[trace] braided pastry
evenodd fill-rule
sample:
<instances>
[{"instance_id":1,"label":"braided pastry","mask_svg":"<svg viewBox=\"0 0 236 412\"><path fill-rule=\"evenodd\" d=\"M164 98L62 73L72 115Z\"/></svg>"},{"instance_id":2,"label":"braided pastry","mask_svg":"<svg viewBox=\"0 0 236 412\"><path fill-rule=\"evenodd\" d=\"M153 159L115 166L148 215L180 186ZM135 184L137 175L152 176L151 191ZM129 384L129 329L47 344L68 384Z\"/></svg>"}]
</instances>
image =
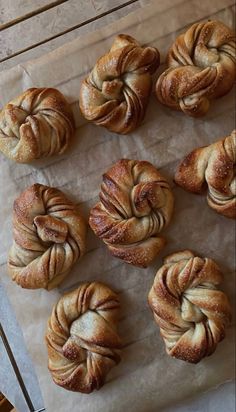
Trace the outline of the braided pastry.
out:
<instances>
[{"instance_id":1,"label":"braided pastry","mask_svg":"<svg viewBox=\"0 0 236 412\"><path fill-rule=\"evenodd\" d=\"M215 350L217 345L225 336L225 329L230 320L231 314L230 306L226 295L216 287L222 282L222 275L218 267L213 260L206 258L202 258L195 256L192 252L188 251L173 253L164 260L164 264L158 271L148 297L149 304L154 314L154 319L160 328L160 332L165 342L167 353L176 358L193 363L197 363L203 358L212 354Z\"/></svg>"},{"instance_id":2,"label":"braided pastry","mask_svg":"<svg viewBox=\"0 0 236 412\"><path fill-rule=\"evenodd\" d=\"M229 92L232 87L235 80L235 38L232 30L219 21L209 21L205 23L197 23L193 25L183 34L178 37L170 49L167 56L167 70L162 73L157 82L156 87L156 91L157 97L161 103L175 109L180 110L191 116L198 117L204 115L209 109L210 100L217 98L224 95Z\"/></svg>"},{"instance_id":3,"label":"braided pastry","mask_svg":"<svg viewBox=\"0 0 236 412\"><path fill-rule=\"evenodd\" d=\"M70 107L64 97L58 90L50 88L30 88L6 105L0 113L0 149L7 157L20 163L28 163L36 159L62 153L66 150L69 141L74 131L74 124L73 115Z\"/></svg>"},{"instance_id":4,"label":"braided pastry","mask_svg":"<svg viewBox=\"0 0 236 412\"><path fill-rule=\"evenodd\" d=\"M35 184L23 192L14 202L13 227L14 241L9 253L8 266L9 273L14 281L24 288L32 289L43 288L50 290L60 283L69 272L74 263L83 255L85 248L85 244L86 226L76 207L60 190L39 184Z\"/></svg>"},{"instance_id":5,"label":"braided pastry","mask_svg":"<svg viewBox=\"0 0 236 412\"><path fill-rule=\"evenodd\" d=\"M91 227L97 236L101 238L107 245L112 254L128 263L146 268L164 246L165 240L159 236L159 232L166 227L170 220L172 215L174 199L169 185L153 165L146 161L142 161L123 159L112 166L103 176L103 182L101 186L100 198L100 202L91 210L89 222Z\"/></svg>"},{"instance_id":6,"label":"braided pastry","mask_svg":"<svg viewBox=\"0 0 236 412\"><path fill-rule=\"evenodd\" d=\"M186 156L180 165L175 175L175 182L186 190L195 193L203 193L206 183L208 188L208 193L207 200L210 207L211 207L217 212L229 218L236 218L236 178L235 174L236 154L236 131L233 131L231 135L224 138L208 146L196 149Z\"/></svg>"},{"instance_id":7,"label":"braided pastry","mask_svg":"<svg viewBox=\"0 0 236 412\"><path fill-rule=\"evenodd\" d=\"M52 314L49 320L46 338L49 360L49 369L55 383L68 390L89 393L95 389L99 389L104 383L107 374L111 368L120 362L119 350L121 347L121 342L116 330L117 322L118 318L119 304L118 296L106 286L97 282L91 283L84 283L77 289L64 295L58 302L53 309Z\"/></svg>"},{"instance_id":8,"label":"braided pastry","mask_svg":"<svg viewBox=\"0 0 236 412\"><path fill-rule=\"evenodd\" d=\"M84 117L88 120L105 127L111 131L122 134L126 134L134 130L141 122L144 116L152 86L151 74L155 72L159 65L159 54L158 50L152 47L142 47L135 39L130 36L121 34L117 36L109 52L100 58L89 75L82 83L80 94L80 108Z\"/></svg>"}]
</instances>

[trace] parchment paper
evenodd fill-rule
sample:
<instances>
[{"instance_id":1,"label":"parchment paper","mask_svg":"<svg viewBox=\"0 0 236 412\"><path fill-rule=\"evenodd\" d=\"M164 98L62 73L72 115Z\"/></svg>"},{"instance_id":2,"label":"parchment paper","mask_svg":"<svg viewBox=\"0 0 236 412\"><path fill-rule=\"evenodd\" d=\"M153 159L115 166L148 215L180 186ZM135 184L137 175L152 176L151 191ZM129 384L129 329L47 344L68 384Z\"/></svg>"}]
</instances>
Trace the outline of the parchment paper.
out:
<instances>
[{"instance_id":1,"label":"parchment paper","mask_svg":"<svg viewBox=\"0 0 236 412\"><path fill-rule=\"evenodd\" d=\"M77 131L73 142L65 155L41 161L33 165L17 165L1 156L1 179L0 183L1 211L0 216L1 238L0 250L1 276L15 310L36 368L48 412L80 411L85 412L144 412L159 411L168 406L174 407L175 402L231 379L234 375L234 322L227 331L227 338L217 346L216 353L195 366L169 357L165 354L164 345L147 304L147 295L157 270L162 264L162 257L174 251L189 248L201 255L216 259L226 276L222 287L228 294L233 306L235 297L233 265L234 255L234 222L217 214L208 207L205 196L199 196L185 192L172 183L175 199L175 210L173 219L168 229L164 233L168 242L162 253L147 270L130 266L111 256L104 245L89 229L87 243L87 254L76 265L59 289L48 292L41 290L33 291L23 290L9 279L6 272L7 253L12 241L11 215L13 202L22 190L36 181L60 188L78 203L82 213L87 217L90 209L97 200L102 174L112 163L123 157L149 160L172 182L175 168L184 155L197 146L208 144L230 133L234 127L234 97L233 90L226 96L212 103L208 113L203 119L193 119L160 105L153 94L150 101L144 122L136 131L127 136L120 136L85 122L79 113L78 98L81 81L93 66L97 58L108 50L116 33L126 33L132 35L140 41L158 47L163 61L167 50L177 35L195 21L216 18L233 27L233 0L166 0L165 2L157 1L98 31L77 39L55 51L36 60L1 73L0 84L1 101L2 105L28 87L37 86L47 86L56 87L64 93L72 104L76 119ZM125 344L121 363L113 369L101 390L90 395L68 392L56 386L52 381L47 369L47 356L44 338L46 323L53 305L63 292L77 286L81 281L101 280L120 293L121 305L120 334ZM159 72L165 68L161 65Z\"/></svg>"}]
</instances>

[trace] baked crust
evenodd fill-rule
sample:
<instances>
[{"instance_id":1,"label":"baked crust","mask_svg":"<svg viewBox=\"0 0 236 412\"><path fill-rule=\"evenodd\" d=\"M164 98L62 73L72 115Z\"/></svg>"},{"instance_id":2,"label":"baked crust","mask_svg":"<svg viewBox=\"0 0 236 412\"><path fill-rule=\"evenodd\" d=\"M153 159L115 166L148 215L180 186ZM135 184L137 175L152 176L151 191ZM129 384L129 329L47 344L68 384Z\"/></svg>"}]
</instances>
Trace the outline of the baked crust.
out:
<instances>
[{"instance_id":1,"label":"baked crust","mask_svg":"<svg viewBox=\"0 0 236 412\"><path fill-rule=\"evenodd\" d=\"M159 65L160 59L158 49L151 47L142 47L135 39L128 35L120 34L115 39L110 51L100 58L96 63L93 69L86 79L82 82L80 93L80 108L83 115L87 120L92 121L98 125L106 127L110 131L122 134L126 134L134 130L143 120L152 86L152 82L151 75L155 72Z\"/></svg>"},{"instance_id":2,"label":"baked crust","mask_svg":"<svg viewBox=\"0 0 236 412\"><path fill-rule=\"evenodd\" d=\"M200 194L204 192L207 186L208 192L207 199L209 206L219 213L229 218L236 219L236 178L235 174L236 156L236 131L234 130L230 136L225 137L218 141L208 146L196 149L186 156L177 169L175 176L175 182L184 189L191 192Z\"/></svg>"},{"instance_id":3,"label":"baked crust","mask_svg":"<svg viewBox=\"0 0 236 412\"><path fill-rule=\"evenodd\" d=\"M164 246L165 240L159 234L168 224L172 216L174 201L170 187L166 180L152 164L146 161L142 161L123 159L113 165L103 176L103 181L101 186L100 201L91 209L89 223L95 234L104 241L113 255L133 265L143 267L147 267Z\"/></svg>"},{"instance_id":4,"label":"baked crust","mask_svg":"<svg viewBox=\"0 0 236 412\"><path fill-rule=\"evenodd\" d=\"M231 317L231 310L227 296L221 291L217 289L222 280L222 275L220 270L214 261L208 258L203 258L195 256L191 251L186 250L169 255L164 261L164 264L158 271L155 277L153 285L149 293L148 300L150 307L153 312L155 321L159 325L161 334L164 340L166 347L166 351L169 355L179 359L193 363L198 363L203 358L212 354L215 350L217 345L225 336L225 329L229 322Z\"/></svg>"},{"instance_id":5,"label":"baked crust","mask_svg":"<svg viewBox=\"0 0 236 412\"><path fill-rule=\"evenodd\" d=\"M167 56L167 64L168 68L162 73L157 82L156 87L156 94L158 99L161 103L174 109L181 110L186 114L194 117L198 117L204 115L208 111L211 100L224 95L229 92L233 85L235 80L235 71L236 67L235 52L235 37L233 31L220 21L208 21L204 23L196 23L190 27L187 31L178 37L170 49Z\"/></svg>"},{"instance_id":6,"label":"baked crust","mask_svg":"<svg viewBox=\"0 0 236 412\"><path fill-rule=\"evenodd\" d=\"M37 159L63 153L66 149L75 129L72 111L64 96L58 90L51 88L32 88L27 90L19 96L7 104L0 113L0 150L9 158L20 163L28 163Z\"/></svg>"},{"instance_id":7,"label":"baked crust","mask_svg":"<svg viewBox=\"0 0 236 412\"><path fill-rule=\"evenodd\" d=\"M10 275L14 281L24 288L32 289L43 288L50 290L59 284L69 272L74 263L84 254L85 248L86 225L83 219L79 214L76 205L71 202L60 190L39 184L34 184L23 192L14 202L13 219L13 231L14 241L9 253L8 264L8 270Z\"/></svg>"},{"instance_id":8,"label":"baked crust","mask_svg":"<svg viewBox=\"0 0 236 412\"><path fill-rule=\"evenodd\" d=\"M49 321L46 335L46 339L49 361L48 366L55 383L68 390L89 393L95 389L99 389L104 383L107 374L111 368L120 362L120 354L121 342L117 332L118 315L120 306L117 294L101 283L95 282L81 284L77 289L62 296L58 302L54 307Z\"/></svg>"}]
</instances>

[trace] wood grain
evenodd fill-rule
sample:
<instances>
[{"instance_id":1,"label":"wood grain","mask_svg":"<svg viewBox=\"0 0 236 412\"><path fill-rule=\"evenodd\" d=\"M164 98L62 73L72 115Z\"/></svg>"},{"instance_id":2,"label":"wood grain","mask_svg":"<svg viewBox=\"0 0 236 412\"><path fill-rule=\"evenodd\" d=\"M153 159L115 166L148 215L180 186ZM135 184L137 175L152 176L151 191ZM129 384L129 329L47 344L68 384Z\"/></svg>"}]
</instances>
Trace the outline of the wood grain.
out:
<instances>
[{"instance_id":1,"label":"wood grain","mask_svg":"<svg viewBox=\"0 0 236 412\"><path fill-rule=\"evenodd\" d=\"M12 67L17 64L22 63L30 59L38 57L56 48L77 37L100 28L134 11L141 6L149 4L151 0L139 0L115 11L110 12L111 6L118 7L124 5L128 1L120 0L107 0L103 2L96 0L89 0L81 4L76 0L70 0L69 2L54 8L17 25L3 31L0 38L0 71ZM71 29L74 23L81 26L72 30ZM99 15L108 12L110 13L99 18ZM65 33L68 28L71 31ZM45 14L45 18L41 17Z\"/></svg>"},{"instance_id":2,"label":"wood grain","mask_svg":"<svg viewBox=\"0 0 236 412\"><path fill-rule=\"evenodd\" d=\"M55 3L55 0L2 0L0 3L0 24L6 24L6 23L16 19L29 13L31 13L40 8L44 7L49 6L53 3Z\"/></svg>"},{"instance_id":3,"label":"wood grain","mask_svg":"<svg viewBox=\"0 0 236 412\"><path fill-rule=\"evenodd\" d=\"M20 23L30 18L48 10L52 8L68 1L69 0L57 0L47 5L39 7L40 8L35 9L32 11L8 21L6 23L0 24L0 31L6 30L5 29Z\"/></svg>"},{"instance_id":4,"label":"wood grain","mask_svg":"<svg viewBox=\"0 0 236 412\"><path fill-rule=\"evenodd\" d=\"M65 3L61 4L22 22L21 23L8 28L1 33L0 44L0 61L8 57L28 48L50 39L51 40L58 35L66 34L68 30L70 31L77 27L84 24L87 20L91 20L104 13L108 12L112 9L122 6L127 3L127 0L116 0L100 2L92 0L89 0L85 2L78 2L78 0L70 0ZM130 0L134 2L138 0Z\"/></svg>"}]
</instances>

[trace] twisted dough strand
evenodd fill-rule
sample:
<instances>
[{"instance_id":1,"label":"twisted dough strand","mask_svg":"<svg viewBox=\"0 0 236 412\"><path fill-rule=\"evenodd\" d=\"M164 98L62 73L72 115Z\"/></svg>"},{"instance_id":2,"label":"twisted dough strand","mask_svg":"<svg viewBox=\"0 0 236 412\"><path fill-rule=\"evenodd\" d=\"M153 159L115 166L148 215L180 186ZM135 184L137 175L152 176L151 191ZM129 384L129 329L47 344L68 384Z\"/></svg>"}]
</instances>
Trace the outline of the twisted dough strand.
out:
<instances>
[{"instance_id":1,"label":"twisted dough strand","mask_svg":"<svg viewBox=\"0 0 236 412\"><path fill-rule=\"evenodd\" d=\"M86 225L82 218L78 213L76 206L58 189L52 188L39 184L35 184L23 192L14 202L13 225L13 229L14 241L9 253L8 264L8 269L12 279L24 288L34 289L41 288L52 289L62 281L68 273L75 262L83 255L85 248Z\"/></svg>"},{"instance_id":2,"label":"twisted dough strand","mask_svg":"<svg viewBox=\"0 0 236 412\"><path fill-rule=\"evenodd\" d=\"M175 175L175 182L186 190L195 193L202 193L204 190L207 183L208 193L207 199L209 206L219 213L229 218L236 218L236 178L235 174L236 156L236 131L234 130L230 135L208 146L196 149L186 156L186 157L179 166Z\"/></svg>"},{"instance_id":3,"label":"twisted dough strand","mask_svg":"<svg viewBox=\"0 0 236 412\"><path fill-rule=\"evenodd\" d=\"M170 49L167 56L167 70L162 73L157 82L156 87L156 92L158 100L163 104L175 109L181 110L188 115L196 117L204 115L208 111L211 100L228 93L234 84L236 63L235 54L235 37L233 31L219 21L209 21L205 23L197 23L193 25L183 34L178 37Z\"/></svg>"},{"instance_id":4,"label":"twisted dough strand","mask_svg":"<svg viewBox=\"0 0 236 412\"><path fill-rule=\"evenodd\" d=\"M147 267L164 245L165 241L159 234L168 224L172 215L174 199L171 190L167 182L161 175L153 165L145 161L122 159L110 168L103 176L103 182L101 186L100 198L100 202L91 210L89 222L96 235L104 241L113 255L122 259L126 262L138 266Z\"/></svg>"},{"instance_id":5,"label":"twisted dough strand","mask_svg":"<svg viewBox=\"0 0 236 412\"><path fill-rule=\"evenodd\" d=\"M11 159L21 163L27 163L39 158L50 156L63 153L66 149L74 131L74 124L73 115L70 107L63 95L58 90L51 88L30 88L6 105L0 114L0 149L5 155Z\"/></svg>"},{"instance_id":6,"label":"twisted dough strand","mask_svg":"<svg viewBox=\"0 0 236 412\"><path fill-rule=\"evenodd\" d=\"M87 120L95 122L95 124L103 126L112 131L117 133L126 134L135 129L143 119L151 90L152 84L151 74L153 74L159 65L159 53L157 49L150 47L141 47L139 43L130 36L122 35L117 36L109 52L100 58L95 65L92 71L82 84L80 94L80 106L82 113Z\"/></svg>"},{"instance_id":7,"label":"twisted dough strand","mask_svg":"<svg viewBox=\"0 0 236 412\"><path fill-rule=\"evenodd\" d=\"M210 259L197 257L192 252L188 251L179 252L172 254L165 259L164 264L158 271L148 297L149 304L154 314L154 318L156 322L160 327L160 331L165 343L167 353L173 357L193 363L198 363L203 357L211 355L215 351L217 344L225 337L225 329L230 320L231 314L230 306L226 295L216 287L222 282L222 275L217 265Z\"/></svg>"},{"instance_id":8,"label":"twisted dough strand","mask_svg":"<svg viewBox=\"0 0 236 412\"><path fill-rule=\"evenodd\" d=\"M95 389L99 389L104 383L106 375L113 366L120 362L119 350L121 347L121 342L116 330L119 307L119 303L118 296L106 286L97 282L83 284L77 289L63 296L55 306L48 323L48 327L46 337L49 359L49 369L55 383L69 390L90 393Z\"/></svg>"}]
</instances>

